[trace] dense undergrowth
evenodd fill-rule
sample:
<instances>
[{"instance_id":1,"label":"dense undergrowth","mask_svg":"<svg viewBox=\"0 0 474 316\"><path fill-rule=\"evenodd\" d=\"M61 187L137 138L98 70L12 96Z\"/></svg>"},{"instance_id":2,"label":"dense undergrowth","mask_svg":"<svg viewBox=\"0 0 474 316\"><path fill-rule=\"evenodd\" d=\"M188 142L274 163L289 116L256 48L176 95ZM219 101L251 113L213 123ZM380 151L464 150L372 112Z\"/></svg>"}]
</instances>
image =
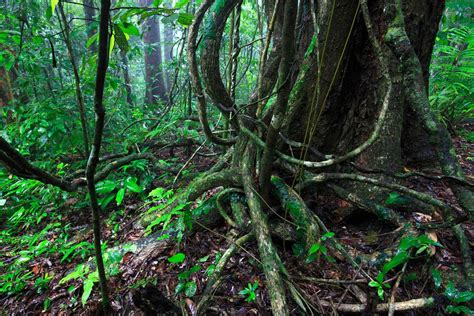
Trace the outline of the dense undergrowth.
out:
<instances>
[{"instance_id":1,"label":"dense undergrowth","mask_svg":"<svg viewBox=\"0 0 474 316\"><path fill-rule=\"evenodd\" d=\"M102 220L103 252L113 311L124 315L137 314L146 309L147 300L167 311L195 314L205 296L212 296L211 302L206 302L209 313L219 314L223 309L232 314L269 314L270 297L254 237L249 231L234 242L237 224L227 215L229 200L245 197L231 194L220 185L189 201L183 198L190 182L204 178L207 170L220 163L219 156L225 152L222 146L209 144L200 129L200 123L193 115L197 106L188 93L188 70L178 55L163 67L175 73L179 87L173 101L150 105L136 95L145 95L144 82L136 82L132 106L127 103L120 71L125 65L118 57L120 53L112 47L110 71L105 90L108 113L99 170L113 170L96 183ZM271 232L291 277L287 282L296 284L301 291L290 305L290 312L302 311L335 312L340 308L346 312L372 312L384 302L403 302L414 300L432 314L472 314L473 293L462 277L462 256L453 233L445 226L415 234L410 227L398 228L362 210L345 217L345 211L355 208L335 194L323 197L311 191L301 193L309 208L322 219L328 230L308 246L301 242L301 225L286 225ZM93 235L91 225L88 194L84 187L69 193L33 179L25 179L2 167L0 173L0 314L16 314L26 311L36 314L91 314L100 309L99 277L95 268ZM32 26L29 40L22 42L23 54L18 58L8 50L0 56L0 65L8 71L18 63L31 74L31 78L18 78L14 101L1 108L3 117L9 118L0 135L37 166L67 180L83 180L88 153L83 150L83 133L75 104L77 97L69 63L61 69L68 80L53 83L43 69L50 59L67 60L67 49L65 44L46 45L58 26L42 13L39 2L32 1ZM446 13L433 52L430 81L430 105L449 127L468 180L473 180L474 118L474 30L471 23L456 17L460 9L453 4ZM142 57L138 27L132 23L147 17L145 13L129 11L112 16L116 45L128 51L130 59ZM385 206L402 205L401 219L417 228L442 217L437 210L428 215L407 206L412 200L396 192L388 192L384 201ZM432 195L459 210L459 206L446 182L432 182L422 178L409 181L409 187ZM193 18L185 8L189 1L177 1L174 11L162 10L156 14L167 14L164 24L180 25L178 47L184 47L186 31ZM92 103L96 55L83 54L79 71L86 105ZM0 31L0 45L7 47L10 41L16 43L23 24L21 16L2 11L0 23L7 31ZM244 4L241 42L252 42L256 37L250 26L256 15L255 3ZM255 84L257 78L250 72L258 70L257 61L250 50L245 52L248 64L239 81L246 87ZM283 207L285 215L297 207L290 202L267 206L278 215ZM215 118L215 127L230 129L215 108L208 116ZM207 293L208 284L220 272L223 276L220 286ZM469 248L474 238L474 227L469 221L465 225ZM139 62L130 63L130 71L137 79L142 70ZM336 242L343 245L354 259L349 263L336 246ZM148 214L154 214L153 219L140 227L137 222ZM72 38L84 39L84 31L72 29ZM130 154L144 155L125 163L120 160ZM275 189L271 194L274 200L287 198ZM251 94L251 88L244 88L240 99ZM92 106L84 114L92 120ZM90 47L97 39L97 35L85 45Z\"/></svg>"}]
</instances>

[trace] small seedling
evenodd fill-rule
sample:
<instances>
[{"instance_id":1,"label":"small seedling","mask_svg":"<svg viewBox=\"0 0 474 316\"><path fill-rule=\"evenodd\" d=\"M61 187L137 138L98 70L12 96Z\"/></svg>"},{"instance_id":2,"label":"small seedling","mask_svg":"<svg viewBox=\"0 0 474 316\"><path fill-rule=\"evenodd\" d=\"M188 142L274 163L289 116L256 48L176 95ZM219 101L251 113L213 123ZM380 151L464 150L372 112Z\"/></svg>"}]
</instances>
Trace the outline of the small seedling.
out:
<instances>
[{"instance_id":1,"label":"small seedling","mask_svg":"<svg viewBox=\"0 0 474 316\"><path fill-rule=\"evenodd\" d=\"M249 283L248 283L247 287L240 291L239 294L242 295L246 296L246 301L248 302L252 302L256 300L256 291L259 285L259 282L256 280L253 284Z\"/></svg>"}]
</instances>

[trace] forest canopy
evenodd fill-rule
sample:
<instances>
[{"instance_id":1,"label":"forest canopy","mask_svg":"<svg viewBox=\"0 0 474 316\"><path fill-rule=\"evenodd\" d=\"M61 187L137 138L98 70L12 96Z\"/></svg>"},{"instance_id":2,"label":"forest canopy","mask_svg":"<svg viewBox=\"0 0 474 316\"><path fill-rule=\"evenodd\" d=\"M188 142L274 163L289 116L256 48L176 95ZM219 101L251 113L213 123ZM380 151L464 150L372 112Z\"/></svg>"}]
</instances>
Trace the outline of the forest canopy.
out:
<instances>
[{"instance_id":1,"label":"forest canopy","mask_svg":"<svg viewBox=\"0 0 474 316\"><path fill-rule=\"evenodd\" d=\"M474 275L472 248L474 244L474 2L470 0L257 0L2 0L0 10L0 314L83 315L212 315L389 314L408 312L418 315L474 314Z\"/></svg>"}]
</instances>

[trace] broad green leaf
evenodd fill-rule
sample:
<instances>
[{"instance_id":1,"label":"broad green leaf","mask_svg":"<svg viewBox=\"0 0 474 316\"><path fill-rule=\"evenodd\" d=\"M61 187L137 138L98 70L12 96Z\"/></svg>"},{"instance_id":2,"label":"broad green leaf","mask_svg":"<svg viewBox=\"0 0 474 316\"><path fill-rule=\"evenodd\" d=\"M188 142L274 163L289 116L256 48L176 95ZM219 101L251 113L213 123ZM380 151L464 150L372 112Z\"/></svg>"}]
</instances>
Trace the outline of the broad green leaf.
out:
<instances>
[{"instance_id":1,"label":"broad green leaf","mask_svg":"<svg viewBox=\"0 0 474 316\"><path fill-rule=\"evenodd\" d=\"M98 194L106 194L112 192L116 187L116 183L110 180L105 180L96 184L96 190Z\"/></svg>"},{"instance_id":2,"label":"broad green leaf","mask_svg":"<svg viewBox=\"0 0 474 316\"><path fill-rule=\"evenodd\" d=\"M310 248L308 252L310 256L312 254L313 254L320 250L321 244L319 243L315 243L317 244L313 244Z\"/></svg>"},{"instance_id":3,"label":"broad green leaf","mask_svg":"<svg viewBox=\"0 0 474 316\"><path fill-rule=\"evenodd\" d=\"M206 274L209 276L207 277L211 276L214 271L216 267L215 264L211 264L211 266L210 264L206 271Z\"/></svg>"},{"instance_id":4,"label":"broad green leaf","mask_svg":"<svg viewBox=\"0 0 474 316\"><path fill-rule=\"evenodd\" d=\"M175 294L180 294L178 293L182 292L185 287L185 283L183 282L179 282L181 283L178 283L175 289Z\"/></svg>"},{"instance_id":5,"label":"broad green leaf","mask_svg":"<svg viewBox=\"0 0 474 316\"><path fill-rule=\"evenodd\" d=\"M162 18L161 21L164 24L171 24L178 20L179 18L179 14L174 13L170 15Z\"/></svg>"},{"instance_id":6,"label":"broad green leaf","mask_svg":"<svg viewBox=\"0 0 474 316\"><path fill-rule=\"evenodd\" d=\"M442 280L440 271L435 269L431 269L431 272L433 279L435 287L438 288L441 286Z\"/></svg>"},{"instance_id":7,"label":"broad green leaf","mask_svg":"<svg viewBox=\"0 0 474 316\"><path fill-rule=\"evenodd\" d=\"M56 6L59 2L59 0L51 0L50 5L51 3L51 9L53 13L54 11Z\"/></svg>"},{"instance_id":8,"label":"broad green leaf","mask_svg":"<svg viewBox=\"0 0 474 316\"><path fill-rule=\"evenodd\" d=\"M134 253L136 252L138 248L136 244L126 244L122 247L125 253L129 252Z\"/></svg>"},{"instance_id":9,"label":"broad green leaf","mask_svg":"<svg viewBox=\"0 0 474 316\"><path fill-rule=\"evenodd\" d=\"M83 264L79 264L74 271L62 278L59 282L59 284L62 284L70 280L81 278L85 275L84 274L88 272L89 268L88 266L84 266Z\"/></svg>"},{"instance_id":10,"label":"broad green leaf","mask_svg":"<svg viewBox=\"0 0 474 316\"><path fill-rule=\"evenodd\" d=\"M115 32L113 32L110 37L109 44L109 56L111 56L114 48L115 46Z\"/></svg>"},{"instance_id":11,"label":"broad green leaf","mask_svg":"<svg viewBox=\"0 0 474 316\"><path fill-rule=\"evenodd\" d=\"M324 234L323 234L321 238L322 241L323 239L323 241L327 239L331 238L335 236L335 233L333 232L328 232Z\"/></svg>"},{"instance_id":12,"label":"broad green leaf","mask_svg":"<svg viewBox=\"0 0 474 316\"><path fill-rule=\"evenodd\" d=\"M175 4L175 8L180 9L189 3L190 0L180 0Z\"/></svg>"},{"instance_id":13,"label":"broad green leaf","mask_svg":"<svg viewBox=\"0 0 474 316\"><path fill-rule=\"evenodd\" d=\"M83 289L83 293L81 299L82 305L85 306L94 286L94 282L92 280L88 279L87 278L84 282Z\"/></svg>"},{"instance_id":14,"label":"broad green leaf","mask_svg":"<svg viewBox=\"0 0 474 316\"><path fill-rule=\"evenodd\" d=\"M126 179L125 184L126 188L135 193L139 193L143 191L143 190L137 183L135 178L130 177Z\"/></svg>"},{"instance_id":15,"label":"broad green leaf","mask_svg":"<svg viewBox=\"0 0 474 316\"><path fill-rule=\"evenodd\" d=\"M104 198L99 200L99 204L102 210L105 210L110 203L114 198L115 195L114 194L110 194Z\"/></svg>"},{"instance_id":16,"label":"broad green leaf","mask_svg":"<svg viewBox=\"0 0 474 316\"><path fill-rule=\"evenodd\" d=\"M95 34L88 39L86 43L86 48L88 48L95 42L97 42L99 37L99 33L97 33Z\"/></svg>"},{"instance_id":17,"label":"broad green leaf","mask_svg":"<svg viewBox=\"0 0 474 316\"><path fill-rule=\"evenodd\" d=\"M398 204L403 205L407 204L409 201L408 199L402 196L396 192L391 192L385 201L385 204L390 205Z\"/></svg>"},{"instance_id":18,"label":"broad green leaf","mask_svg":"<svg viewBox=\"0 0 474 316\"><path fill-rule=\"evenodd\" d=\"M126 52L128 51L128 40L129 36L125 34L121 28L116 24L114 24L114 29L115 39L121 51ZM127 169L125 165L124 170L125 172Z\"/></svg>"},{"instance_id":19,"label":"broad green leaf","mask_svg":"<svg viewBox=\"0 0 474 316\"><path fill-rule=\"evenodd\" d=\"M195 281L190 281L186 283L185 290L185 295L188 297L193 297L195 294L197 290L197 285Z\"/></svg>"},{"instance_id":20,"label":"broad green leaf","mask_svg":"<svg viewBox=\"0 0 474 316\"><path fill-rule=\"evenodd\" d=\"M126 22L124 22L119 24L120 29L126 34L133 36L140 36L140 33L138 27L137 28L134 24Z\"/></svg>"},{"instance_id":21,"label":"broad green leaf","mask_svg":"<svg viewBox=\"0 0 474 316\"><path fill-rule=\"evenodd\" d=\"M154 189L147 195L151 197L162 198L163 196L164 191L165 193L165 189L161 187L159 187Z\"/></svg>"},{"instance_id":22,"label":"broad green leaf","mask_svg":"<svg viewBox=\"0 0 474 316\"><path fill-rule=\"evenodd\" d=\"M384 298L384 289L381 287L380 286L377 290L377 293L380 299L383 300Z\"/></svg>"},{"instance_id":23,"label":"broad green leaf","mask_svg":"<svg viewBox=\"0 0 474 316\"><path fill-rule=\"evenodd\" d=\"M125 188L121 188L117 193L115 198L116 200L117 205L121 205L122 202L124 198L125 194Z\"/></svg>"},{"instance_id":24,"label":"broad green leaf","mask_svg":"<svg viewBox=\"0 0 474 316\"><path fill-rule=\"evenodd\" d=\"M387 263L383 266L383 272L386 273L401 264L407 261L409 257L409 253L404 251L398 254L394 257Z\"/></svg>"},{"instance_id":25,"label":"broad green leaf","mask_svg":"<svg viewBox=\"0 0 474 316\"><path fill-rule=\"evenodd\" d=\"M182 253L178 253L168 258L168 261L171 263L180 263L184 261L185 257L186 256Z\"/></svg>"},{"instance_id":26,"label":"broad green leaf","mask_svg":"<svg viewBox=\"0 0 474 316\"><path fill-rule=\"evenodd\" d=\"M189 271L190 271L190 274L196 273L196 272L200 271L201 267L198 265L193 266Z\"/></svg>"},{"instance_id":27,"label":"broad green leaf","mask_svg":"<svg viewBox=\"0 0 474 316\"><path fill-rule=\"evenodd\" d=\"M190 13L179 13L178 16L177 22L183 26L187 27L191 25L193 21L194 15Z\"/></svg>"}]
</instances>

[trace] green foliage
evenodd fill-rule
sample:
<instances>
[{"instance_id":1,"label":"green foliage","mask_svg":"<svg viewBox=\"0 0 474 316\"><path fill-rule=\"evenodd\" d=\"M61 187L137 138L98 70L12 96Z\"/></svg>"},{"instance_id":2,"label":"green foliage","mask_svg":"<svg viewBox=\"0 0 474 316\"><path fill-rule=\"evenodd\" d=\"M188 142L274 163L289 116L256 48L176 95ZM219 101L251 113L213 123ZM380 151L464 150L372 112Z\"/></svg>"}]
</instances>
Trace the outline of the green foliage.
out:
<instances>
[{"instance_id":1,"label":"green foliage","mask_svg":"<svg viewBox=\"0 0 474 316\"><path fill-rule=\"evenodd\" d=\"M375 278L369 282L369 286L377 289L378 297L383 301L385 289L392 287L385 280L386 275L400 266L407 263L412 258L411 254L414 252L416 257L430 251L430 246L437 246L442 247L439 243L432 240L426 235L417 236L409 235L401 239L397 252L388 262L384 263L381 270Z\"/></svg>"},{"instance_id":2,"label":"green foliage","mask_svg":"<svg viewBox=\"0 0 474 316\"><path fill-rule=\"evenodd\" d=\"M247 296L246 297L246 301L248 302L252 302L256 300L256 290L258 289L259 285L258 279L252 283L248 283L246 288L245 288L238 293L241 295Z\"/></svg>"},{"instance_id":3,"label":"green foliage","mask_svg":"<svg viewBox=\"0 0 474 316\"><path fill-rule=\"evenodd\" d=\"M168 258L168 261L171 263L182 263L185 259L185 254L181 253L178 253Z\"/></svg>"},{"instance_id":4,"label":"green foliage","mask_svg":"<svg viewBox=\"0 0 474 316\"><path fill-rule=\"evenodd\" d=\"M91 272L89 264L79 264L76 269L62 278L59 282L59 284L63 284L73 280L81 280L83 285L83 292L81 297L81 301L84 306L86 304L91 294L95 284L99 281L98 273L96 270ZM120 252L112 250L104 252L104 263L106 270L106 274L109 276L115 276L120 273L119 266L123 256L122 256ZM133 247L129 247L127 250L133 252L137 249Z\"/></svg>"},{"instance_id":5,"label":"green foliage","mask_svg":"<svg viewBox=\"0 0 474 316\"><path fill-rule=\"evenodd\" d=\"M470 308L464 305L459 304L467 303L474 300L474 291L461 291L457 289L451 280L447 285L444 294L450 301L452 304L447 306L446 311L449 313L470 315L474 313Z\"/></svg>"},{"instance_id":6,"label":"green foliage","mask_svg":"<svg viewBox=\"0 0 474 316\"><path fill-rule=\"evenodd\" d=\"M191 278L193 274L194 274L200 271L201 269L200 265L195 265L195 266L178 274L178 283L175 289L175 293L178 294L182 292L187 296L185 297L193 297L196 293L197 289L197 285L195 281Z\"/></svg>"},{"instance_id":7,"label":"green foliage","mask_svg":"<svg viewBox=\"0 0 474 316\"><path fill-rule=\"evenodd\" d=\"M324 233L321 237L319 242L312 245L311 246L308 251L306 261L308 263L312 262L321 256L327 261L332 263L336 262L334 258L328 254L328 249L325 243L329 242L330 239L334 238L335 233L331 232Z\"/></svg>"},{"instance_id":8,"label":"green foliage","mask_svg":"<svg viewBox=\"0 0 474 316\"><path fill-rule=\"evenodd\" d=\"M465 21L461 24L465 8L456 8L455 5L462 5L454 3L448 3L448 8L443 19L443 25L437 36L433 54L433 60L430 71L431 75L430 82L430 102L433 108L449 123L455 124L466 118L474 118L474 85L472 80L474 73L474 26L472 22ZM466 11L467 16L470 14Z\"/></svg>"}]
</instances>

